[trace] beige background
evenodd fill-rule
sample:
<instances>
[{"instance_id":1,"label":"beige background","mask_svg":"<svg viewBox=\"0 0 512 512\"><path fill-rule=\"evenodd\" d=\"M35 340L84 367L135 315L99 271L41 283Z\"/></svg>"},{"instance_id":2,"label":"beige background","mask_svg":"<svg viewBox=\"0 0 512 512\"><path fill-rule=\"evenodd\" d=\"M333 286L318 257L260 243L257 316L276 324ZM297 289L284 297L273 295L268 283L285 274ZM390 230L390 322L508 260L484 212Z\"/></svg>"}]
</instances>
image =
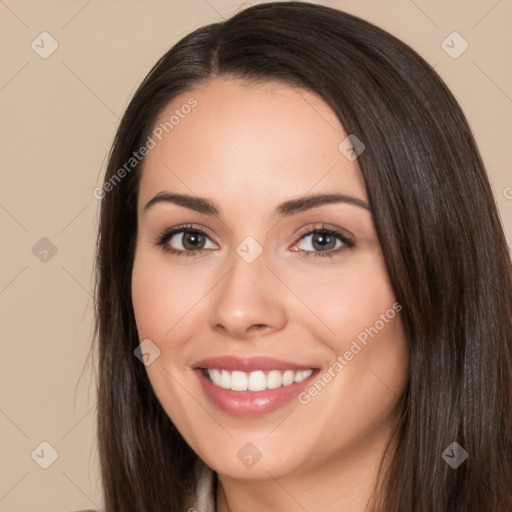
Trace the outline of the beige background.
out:
<instances>
[{"instance_id":1,"label":"beige background","mask_svg":"<svg viewBox=\"0 0 512 512\"><path fill-rule=\"evenodd\" d=\"M168 47L196 27L223 19L243 5L238 0L118 1L42 1L0 0L2 59L0 87L2 166L1 170L0 211L3 245L0 273L0 299L2 344L0 402L0 512L61 511L102 507L94 433L96 409L95 382L88 355L92 331L91 273L99 202L91 193L100 183L108 150L119 120L137 85ZM486 164L508 236L512 239L512 181L510 143L512 130L512 75L510 66L512 6L511 0L448 0L334 1L319 2L360 16L384 28L412 46L436 68L460 102L473 129ZM450 57L440 44L453 31L458 31L470 46L457 60ZM31 48L32 41L42 46L40 34L46 30L58 43L58 49L45 60ZM50 460L51 448L40 443L48 442L59 457L45 470L38 463ZM48 240L39 241L45 236L58 251L52 254Z\"/></svg>"}]
</instances>

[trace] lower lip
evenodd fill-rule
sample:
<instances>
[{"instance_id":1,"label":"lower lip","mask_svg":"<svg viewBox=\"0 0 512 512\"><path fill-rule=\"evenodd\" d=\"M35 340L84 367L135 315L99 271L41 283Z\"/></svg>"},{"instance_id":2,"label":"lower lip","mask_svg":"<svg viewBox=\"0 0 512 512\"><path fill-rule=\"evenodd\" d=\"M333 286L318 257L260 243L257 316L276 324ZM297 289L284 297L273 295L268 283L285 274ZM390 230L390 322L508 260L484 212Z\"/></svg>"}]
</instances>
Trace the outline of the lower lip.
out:
<instances>
[{"instance_id":1,"label":"lower lip","mask_svg":"<svg viewBox=\"0 0 512 512\"><path fill-rule=\"evenodd\" d=\"M273 412L292 400L297 397L300 393L311 381L316 376L317 370L313 371L312 375L300 382L278 388L259 391L235 391L222 388L213 384L203 373L201 369L195 369L204 392L209 399L220 409L226 413L235 416L247 418L252 418Z\"/></svg>"}]
</instances>

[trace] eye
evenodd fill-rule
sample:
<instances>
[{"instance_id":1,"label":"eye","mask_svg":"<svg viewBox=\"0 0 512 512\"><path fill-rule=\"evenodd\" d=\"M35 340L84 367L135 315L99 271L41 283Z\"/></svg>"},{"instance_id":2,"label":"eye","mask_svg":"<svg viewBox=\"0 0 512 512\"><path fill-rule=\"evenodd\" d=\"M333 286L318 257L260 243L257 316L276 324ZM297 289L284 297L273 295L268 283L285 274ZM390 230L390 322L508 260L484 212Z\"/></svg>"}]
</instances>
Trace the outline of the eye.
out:
<instances>
[{"instance_id":1,"label":"eye","mask_svg":"<svg viewBox=\"0 0 512 512\"><path fill-rule=\"evenodd\" d=\"M299 248L297 248L297 244L292 247L291 250L307 257L330 257L344 249L354 247L354 244L350 238L340 231L332 229L321 228L312 230L301 236L299 243Z\"/></svg>"},{"instance_id":2,"label":"eye","mask_svg":"<svg viewBox=\"0 0 512 512\"><path fill-rule=\"evenodd\" d=\"M189 226L181 226L170 230L166 230L157 237L155 244L161 248L165 252L175 254L179 256L192 256L201 254L206 250L219 248L210 240L208 235L203 230Z\"/></svg>"}]
</instances>

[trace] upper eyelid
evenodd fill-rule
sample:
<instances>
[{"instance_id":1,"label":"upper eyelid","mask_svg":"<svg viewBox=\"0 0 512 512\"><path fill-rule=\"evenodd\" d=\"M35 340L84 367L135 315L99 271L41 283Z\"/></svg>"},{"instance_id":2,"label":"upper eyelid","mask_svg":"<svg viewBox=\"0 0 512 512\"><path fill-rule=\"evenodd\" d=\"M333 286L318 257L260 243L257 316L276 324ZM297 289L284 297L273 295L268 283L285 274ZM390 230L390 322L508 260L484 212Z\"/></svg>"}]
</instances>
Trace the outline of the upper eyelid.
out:
<instances>
[{"instance_id":1,"label":"upper eyelid","mask_svg":"<svg viewBox=\"0 0 512 512\"><path fill-rule=\"evenodd\" d=\"M292 239L296 237L300 238L306 235L319 231L323 231L332 232L339 236L344 236L347 238L354 238L354 236L346 229L339 227L331 226L328 224L319 222L317 227L312 227L310 226L303 229L299 230L299 234L293 234Z\"/></svg>"},{"instance_id":2,"label":"upper eyelid","mask_svg":"<svg viewBox=\"0 0 512 512\"><path fill-rule=\"evenodd\" d=\"M193 225L186 225L182 226L178 226L174 228L166 229L162 233L168 238L182 232L198 232L207 236L213 241L213 237L208 229L204 227L197 227Z\"/></svg>"}]
</instances>

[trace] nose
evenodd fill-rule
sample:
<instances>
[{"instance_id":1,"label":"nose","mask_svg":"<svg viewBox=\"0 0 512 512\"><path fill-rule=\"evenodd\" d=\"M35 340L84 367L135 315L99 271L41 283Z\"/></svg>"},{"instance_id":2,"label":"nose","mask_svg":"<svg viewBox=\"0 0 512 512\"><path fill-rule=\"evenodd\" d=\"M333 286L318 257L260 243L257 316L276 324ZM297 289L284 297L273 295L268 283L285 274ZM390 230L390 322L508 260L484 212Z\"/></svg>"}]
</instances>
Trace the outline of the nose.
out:
<instances>
[{"instance_id":1,"label":"nose","mask_svg":"<svg viewBox=\"0 0 512 512\"><path fill-rule=\"evenodd\" d=\"M285 291L284 286L268 267L265 252L250 264L235 252L230 260L231 268L224 277L212 291L211 327L220 333L239 340L265 335L282 329L286 324Z\"/></svg>"}]
</instances>

